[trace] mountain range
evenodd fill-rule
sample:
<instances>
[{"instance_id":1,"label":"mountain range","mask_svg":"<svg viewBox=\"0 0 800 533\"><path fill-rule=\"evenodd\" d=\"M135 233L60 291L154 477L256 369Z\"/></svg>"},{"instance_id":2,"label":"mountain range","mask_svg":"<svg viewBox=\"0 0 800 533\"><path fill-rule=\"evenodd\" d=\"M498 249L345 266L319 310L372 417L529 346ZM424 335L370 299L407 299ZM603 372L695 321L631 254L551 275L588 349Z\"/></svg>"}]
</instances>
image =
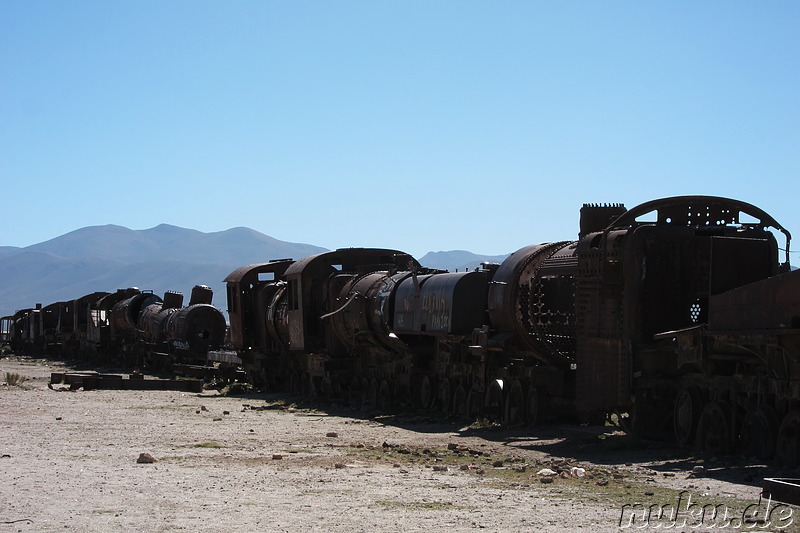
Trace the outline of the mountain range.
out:
<instances>
[{"instance_id":1,"label":"mountain range","mask_svg":"<svg viewBox=\"0 0 800 533\"><path fill-rule=\"evenodd\" d=\"M226 310L224 278L239 266L284 258L298 259L328 250L309 244L285 242L244 227L209 233L163 224L146 230L133 230L117 225L93 226L79 229L47 241L25 247L0 246L0 316L10 315L19 309L76 298L95 291L114 291L119 288L136 287L161 295L168 290L184 292L187 301L192 287L197 284L209 285L214 291L214 305ZM483 256L464 251L429 252L419 260L426 267L453 270L471 269L484 261L500 262L505 256Z\"/></svg>"}]
</instances>

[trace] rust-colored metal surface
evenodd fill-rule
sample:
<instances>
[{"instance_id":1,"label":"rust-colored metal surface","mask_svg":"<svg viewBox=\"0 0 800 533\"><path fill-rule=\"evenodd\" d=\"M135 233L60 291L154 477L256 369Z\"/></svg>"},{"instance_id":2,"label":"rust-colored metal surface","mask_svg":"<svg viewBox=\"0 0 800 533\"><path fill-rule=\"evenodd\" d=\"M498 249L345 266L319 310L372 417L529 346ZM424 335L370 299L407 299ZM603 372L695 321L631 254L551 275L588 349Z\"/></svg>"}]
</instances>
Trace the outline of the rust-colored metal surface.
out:
<instances>
[{"instance_id":1,"label":"rust-colored metal surface","mask_svg":"<svg viewBox=\"0 0 800 533\"><path fill-rule=\"evenodd\" d=\"M264 302L268 299L267 292L273 296L283 285L283 276L287 268L295 262L291 258L272 261L240 267L226 277L228 312L230 319L230 337L232 348L242 352L256 350L264 353L271 349L263 318Z\"/></svg>"},{"instance_id":2,"label":"rust-colored metal surface","mask_svg":"<svg viewBox=\"0 0 800 533\"><path fill-rule=\"evenodd\" d=\"M749 330L762 330L783 328L800 329L800 269L751 283L711 297L709 308L709 329L719 331L732 330L736 331Z\"/></svg>"}]
</instances>

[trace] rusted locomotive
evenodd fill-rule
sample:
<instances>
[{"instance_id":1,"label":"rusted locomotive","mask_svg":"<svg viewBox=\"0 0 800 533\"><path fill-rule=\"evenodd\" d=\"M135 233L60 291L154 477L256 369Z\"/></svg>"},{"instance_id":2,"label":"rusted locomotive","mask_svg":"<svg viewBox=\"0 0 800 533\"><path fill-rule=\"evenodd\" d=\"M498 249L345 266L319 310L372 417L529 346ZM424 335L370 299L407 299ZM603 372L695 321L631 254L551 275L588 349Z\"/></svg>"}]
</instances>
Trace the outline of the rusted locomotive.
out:
<instances>
[{"instance_id":1,"label":"rusted locomotive","mask_svg":"<svg viewBox=\"0 0 800 533\"><path fill-rule=\"evenodd\" d=\"M15 353L34 355L55 355L97 361L117 360L132 365L157 369L167 369L172 362L206 363L208 352L223 347L227 327L224 314L211 304L212 292L207 286L195 286L189 306L183 307L183 297L180 293L168 292L163 300L151 292L134 288L120 289L113 293L95 292L76 299L18 311L12 316L3 317L0 321L3 342L9 344Z\"/></svg>"},{"instance_id":2,"label":"rusted locomotive","mask_svg":"<svg viewBox=\"0 0 800 533\"><path fill-rule=\"evenodd\" d=\"M797 466L800 452L800 273L789 268L789 232L764 211L747 203L719 197L687 196L654 200L629 210L622 205L583 205L578 240L530 245L510 255L502 264L484 264L472 271L454 272L426 269L407 253L389 249L342 249L297 260L285 259L241 267L226 277L231 344L253 381L264 386L344 397L379 408L415 406L468 416L489 416L517 426L558 418L599 422L612 414L626 428L648 436L669 437L719 453L734 451ZM226 320L211 304L209 289L198 286L186 308L178 293L166 293L163 299L137 289L90 294L76 300L23 310L0 320L0 334L19 352L116 357L161 368L175 362L203 363L223 342ZM785 240L783 260L777 236Z\"/></svg>"},{"instance_id":3,"label":"rusted locomotive","mask_svg":"<svg viewBox=\"0 0 800 533\"><path fill-rule=\"evenodd\" d=\"M221 348L225 339L227 327L226 320L220 311L211 304L213 293L209 287L204 285L198 285L193 288L188 306L183 306L183 294L176 292L166 292L163 300L145 307L141 311L139 317L139 328L141 340L145 345L145 352L149 358L148 365L155 368L168 369L172 363L207 364L209 352Z\"/></svg>"},{"instance_id":4,"label":"rusted locomotive","mask_svg":"<svg viewBox=\"0 0 800 533\"><path fill-rule=\"evenodd\" d=\"M789 232L761 209L743 202L718 197L688 196L654 200L627 211L623 204L583 206L578 241L528 245L498 264L485 264L471 272L428 271L403 251L376 249L341 249L296 261L282 260L242 267L226 278L232 343L256 381L305 391L344 395L376 406L413 405L469 415L482 414L504 419L508 424L532 423L560 416L597 421L611 413L635 431L649 435L671 434L682 444L697 442L702 448L722 452L736 448L749 455L776 456L786 464L797 464L800 441L800 274L789 269ZM776 233L785 238L786 259L781 261Z\"/></svg>"}]
</instances>

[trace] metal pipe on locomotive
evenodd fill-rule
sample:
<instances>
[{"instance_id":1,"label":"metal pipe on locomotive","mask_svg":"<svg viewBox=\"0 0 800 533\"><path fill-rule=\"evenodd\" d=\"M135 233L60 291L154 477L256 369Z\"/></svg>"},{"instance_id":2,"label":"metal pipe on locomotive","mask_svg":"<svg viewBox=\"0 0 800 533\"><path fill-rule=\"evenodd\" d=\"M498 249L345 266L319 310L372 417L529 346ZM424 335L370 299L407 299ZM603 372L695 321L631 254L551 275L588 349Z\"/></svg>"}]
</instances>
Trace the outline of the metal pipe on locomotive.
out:
<instances>
[{"instance_id":1,"label":"metal pipe on locomotive","mask_svg":"<svg viewBox=\"0 0 800 533\"><path fill-rule=\"evenodd\" d=\"M797 463L800 399L798 274L789 270L788 254L789 232L761 209L743 202L718 197L686 196L651 201L628 211L622 204L583 206L578 241L549 243L522 248L499 265L484 265L472 272L429 271L400 251L376 249L341 249L296 261L284 260L242 267L226 278L232 342L256 381L312 391L346 395L380 406L395 404L439 407L448 412L497 416L512 424L565 416L594 421L613 413L634 430L646 435L673 434L680 443L698 442L704 448L722 452L738 447L767 457L775 453L786 464ZM780 261L777 241L770 228L785 235L786 262Z\"/></svg>"}]
</instances>

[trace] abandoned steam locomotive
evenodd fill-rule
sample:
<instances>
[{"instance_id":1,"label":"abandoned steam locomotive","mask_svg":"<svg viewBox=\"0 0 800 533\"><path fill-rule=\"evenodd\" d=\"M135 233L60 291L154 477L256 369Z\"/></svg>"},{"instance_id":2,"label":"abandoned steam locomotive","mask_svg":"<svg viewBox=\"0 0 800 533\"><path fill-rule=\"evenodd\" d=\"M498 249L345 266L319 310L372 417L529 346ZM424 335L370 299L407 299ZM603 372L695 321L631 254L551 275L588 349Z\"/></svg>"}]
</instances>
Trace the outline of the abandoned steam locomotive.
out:
<instances>
[{"instance_id":1,"label":"abandoned steam locomotive","mask_svg":"<svg viewBox=\"0 0 800 533\"><path fill-rule=\"evenodd\" d=\"M280 260L238 268L226 278L231 341L255 381L312 392L345 395L376 406L413 405L425 408L435 405L447 412L494 415L510 424L532 423L562 415L598 421L611 412L637 432L649 435L673 434L679 444L697 442L702 448L724 453L735 447L743 453L797 464L800 440L800 272L789 270L789 232L761 209L743 202L717 197L691 196L654 200L627 211L623 205L585 205L581 211L579 240L526 246L499 264L486 264L471 272L428 271L406 253L381 249L342 249L297 260ZM785 238L785 262L773 231Z\"/></svg>"},{"instance_id":2,"label":"abandoned steam locomotive","mask_svg":"<svg viewBox=\"0 0 800 533\"><path fill-rule=\"evenodd\" d=\"M450 413L496 417L508 424L532 424L560 417L599 422L612 412L623 425L641 434L662 437L671 435L681 444L693 443L720 454L732 450L797 466L800 453L800 272L789 268L789 232L764 211L747 203L718 197L686 196L654 200L628 210L621 204L583 206L578 241L530 245L510 255L502 264L484 264L473 271L454 272L426 269L407 253L386 249L342 249L296 260L285 259L241 267L226 277L231 346L254 382L263 386L344 397L379 408L398 406L434 407ZM163 299L131 288L111 294L100 293L3 318L3 330L12 332L19 342L36 342L62 352L108 350L166 363L179 361L208 362L225 334L224 316L199 292L187 308L170 292ZM785 239L783 262L777 237Z\"/></svg>"},{"instance_id":3,"label":"abandoned steam locomotive","mask_svg":"<svg viewBox=\"0 0 800 533\"><path fill-rule=\"evenodd\" d=\"M225 340L227 326L224 316L211 302L213 294L210 287L199 285L193 288L189 305L184 307L182 293L166 292L163 300L151 292L141 291L137 288L120 289L113 293L95 292L70 301L57 302L44 307L38 304L35 308L19 310L13 316L1 317L0 326L4 339L15 353L35 355L55 355L99 361L120 360L127 364L155 369L167 369L171 363L207 363L207 352L220 348Z\"/></svg>"}]
</instances>

